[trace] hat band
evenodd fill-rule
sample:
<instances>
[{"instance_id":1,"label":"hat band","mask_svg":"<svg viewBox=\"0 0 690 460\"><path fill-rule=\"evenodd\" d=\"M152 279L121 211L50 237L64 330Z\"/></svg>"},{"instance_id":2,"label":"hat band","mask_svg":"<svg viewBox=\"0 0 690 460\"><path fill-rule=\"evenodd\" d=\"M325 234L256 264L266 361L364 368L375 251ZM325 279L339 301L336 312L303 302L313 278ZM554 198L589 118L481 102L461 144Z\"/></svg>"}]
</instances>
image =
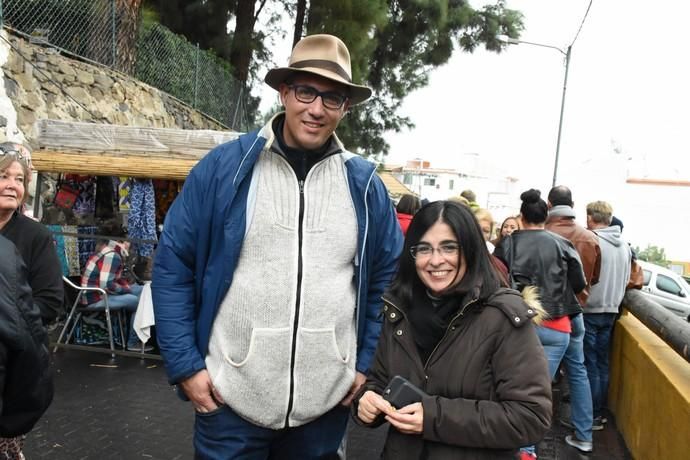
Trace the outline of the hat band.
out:
<instances>
[{"instance_id":1,"label":"hat band","mask_svg":"<svg viewBox=\"0 0 690 460\"><path fill-rule=\"evenodd\" d=\"M314 67L319 68L330 71L335 73L348 82L351 83L351 79L350 75L346 72L344 68L338 64L332 61L315 59L309 60L304 60L296 62L290 64L289 67L296 68Z\"/></svg>"}]
</instances>

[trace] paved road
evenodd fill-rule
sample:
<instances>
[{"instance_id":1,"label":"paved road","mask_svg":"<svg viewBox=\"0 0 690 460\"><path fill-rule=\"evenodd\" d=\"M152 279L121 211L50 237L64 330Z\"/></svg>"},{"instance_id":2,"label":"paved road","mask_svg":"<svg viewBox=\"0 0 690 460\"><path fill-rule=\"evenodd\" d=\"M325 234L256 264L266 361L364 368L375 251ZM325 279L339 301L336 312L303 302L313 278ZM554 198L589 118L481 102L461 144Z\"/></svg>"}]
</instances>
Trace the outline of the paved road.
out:
<instances>
[{"instance_id":1,"label":"paved road","mask_svg":"<svg viewBox=\"0 0 690 460\"><path fill-rule=\"evenodd\" d=\"M56 394L53 404L27 439L25 453L29 460L45 458L52 460L158 459L167 460L193 458L192 439L193 415L189 405L179 400L165 380L165 374L160 360L118 356L113 362L108 354L85 351L60 349L54 356L56 375ZM563 438L568 431L559 425L555 426L539 446L539 459L565 459L614 460L631 458L614 426L611 422L604 431L595 433L595 454L586 456L564 444ZM348 460L367 460L379 458L387 426L374 430L351 426L348 433ZM556 418L562 409L567 409L567 404L556 403ZM554 399L559 402L561 388L554 389Z\"/></svg>"}]
</instances>

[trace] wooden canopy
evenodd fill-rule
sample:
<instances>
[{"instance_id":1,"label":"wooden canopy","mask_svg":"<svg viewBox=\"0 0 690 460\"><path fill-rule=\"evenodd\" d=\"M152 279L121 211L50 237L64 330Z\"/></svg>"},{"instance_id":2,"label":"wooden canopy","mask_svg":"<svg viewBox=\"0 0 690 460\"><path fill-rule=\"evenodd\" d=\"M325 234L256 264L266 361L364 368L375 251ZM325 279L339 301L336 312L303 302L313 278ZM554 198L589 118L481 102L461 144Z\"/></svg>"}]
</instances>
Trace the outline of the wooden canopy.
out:
<instances>
[{"instance_id":1,"label":"wooden canopy","mask_svg":"<svg viewBox=\"0 0 690 460\"><path fill-rule=\"evenodd\" d=\"M32 161L35 169L40 172L56 172L88 175L119 176L184 180L194 165L213 147L238 137L240 133L205 130L190 130L155 128L145 128L53 120L41 120L39 124L38 148L32 153Z\"/></svg>"}]
</instances>

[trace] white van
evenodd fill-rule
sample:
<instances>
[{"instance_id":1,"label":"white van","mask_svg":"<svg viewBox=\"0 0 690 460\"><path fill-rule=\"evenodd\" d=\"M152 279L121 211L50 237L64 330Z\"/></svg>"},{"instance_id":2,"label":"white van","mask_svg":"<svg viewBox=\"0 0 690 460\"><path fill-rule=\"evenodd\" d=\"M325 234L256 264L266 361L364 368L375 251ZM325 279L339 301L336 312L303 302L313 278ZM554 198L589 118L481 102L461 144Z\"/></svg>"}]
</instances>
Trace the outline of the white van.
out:
<instances>
[{"instance_id":1,"label":"white van","mask_svg":"<svg viewBox=\"0 0 690 460\"><path fill-rule=\"evenodd\" d=\"M650 263L638 260L638 264L642 267L644 279L642 289L642 293L677 315L690 322L690 285L678 274L666 268Z\"/></svg>"}]
</instances>

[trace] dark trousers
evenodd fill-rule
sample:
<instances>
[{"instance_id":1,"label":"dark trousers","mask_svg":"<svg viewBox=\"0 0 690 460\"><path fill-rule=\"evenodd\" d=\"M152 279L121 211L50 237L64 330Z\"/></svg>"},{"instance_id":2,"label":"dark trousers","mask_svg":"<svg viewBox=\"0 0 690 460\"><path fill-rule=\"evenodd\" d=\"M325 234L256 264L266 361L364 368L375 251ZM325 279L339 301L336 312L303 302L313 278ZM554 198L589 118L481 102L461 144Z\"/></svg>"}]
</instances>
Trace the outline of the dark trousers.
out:
<instances>
[{"instance_id":1,"label":"dark trousers","mask_svg":"<svg viewBox=\"0 0 690 460\"><path fill-rule=\"evenodd\" d=\"M584 313L585 328L584 349L585 362L592 395L594 417L602 416L602 411L606 404L609 380L609 360L611 337L617 314L613 313Z\"/></svg>"},{"instance_id":2,"label":"dark trousers","mask_svg":"<svg viewBox=\"0 0 690 460\"><path fill-rule=\"evenodd\" d=\"M337 452L346 429L350 409L339 405L312 422L298 427L274 430L257 426L241 418L227 406L223 406L217 410L207 414L196 413L194 438L195 460L225 459L257 460L324 459L338 459Z\"/></svg>"}]
</instances>

